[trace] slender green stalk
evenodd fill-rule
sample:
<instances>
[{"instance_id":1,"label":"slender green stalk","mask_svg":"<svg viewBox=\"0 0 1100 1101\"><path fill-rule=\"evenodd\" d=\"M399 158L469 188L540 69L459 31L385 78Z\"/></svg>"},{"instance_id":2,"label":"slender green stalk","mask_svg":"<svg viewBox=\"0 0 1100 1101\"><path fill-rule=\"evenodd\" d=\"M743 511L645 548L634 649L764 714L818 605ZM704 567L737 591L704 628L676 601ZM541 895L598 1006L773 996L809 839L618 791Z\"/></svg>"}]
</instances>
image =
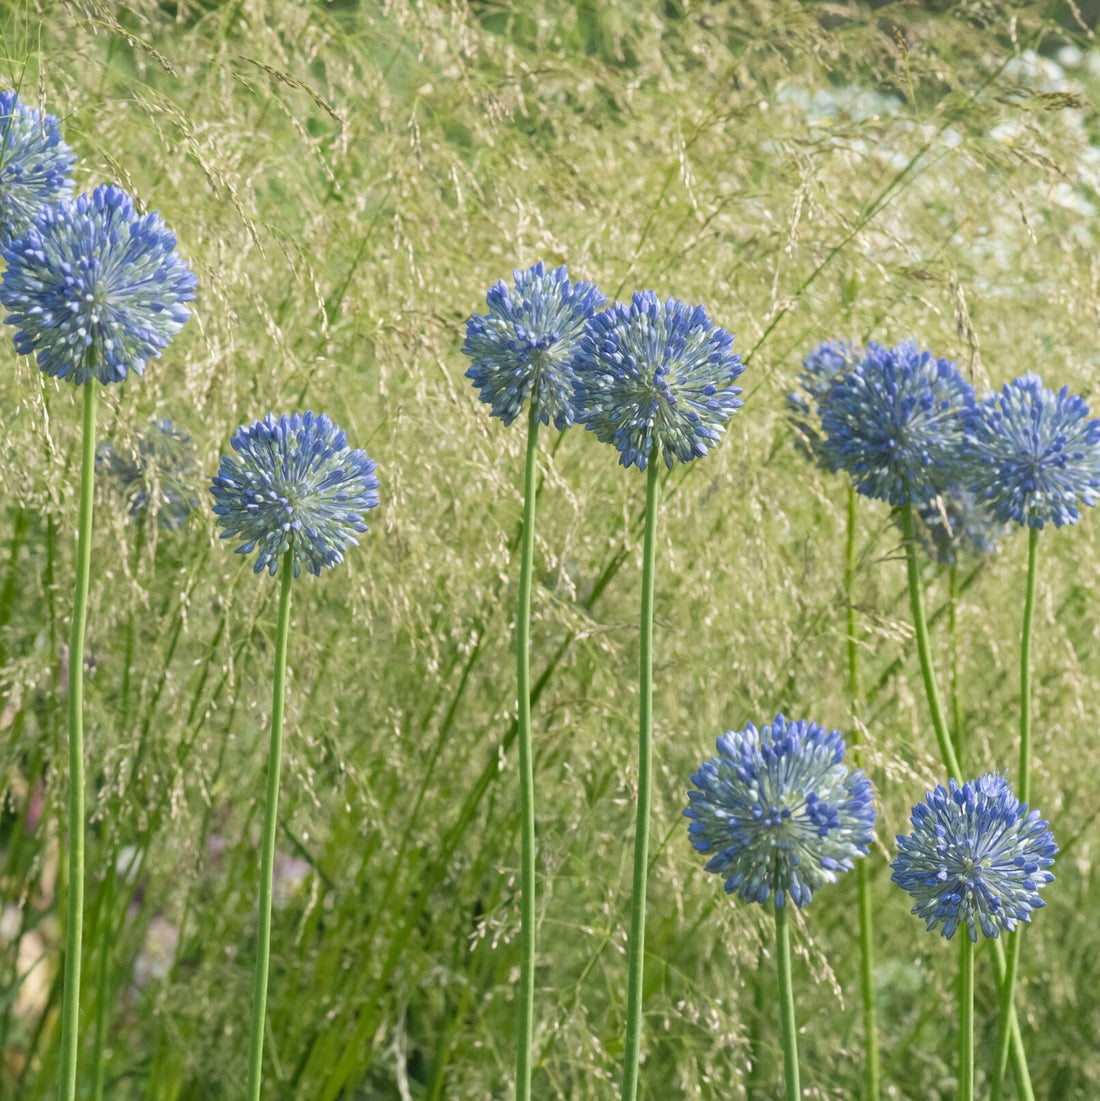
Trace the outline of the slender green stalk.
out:
<instances>
[{"instance_id":1,"label":"slender green stalk","mask_svg":"<svg viewBox=\"0 0 1100 1101\"><path fill-rule=\"evenodd\" d=\"M537 479L537 446L539 421L533 401L529 416L524 485L524 513L521 544L521 561L516 633L517 659L518 741L520 777L521 858L521 946L518 1041L516 1069L516 1101L529 1101L531 1090L534 989L536 938L536 913L534 784L530 689L530 631Z\"/></svg>"},{"instance_id":2,"label":"slender green stalk","mask_svg":"<svg viewBox=\"0 0 1100 1101\"><path fill-rule=\"evenodd\" d=\"M1031 742L1031 680L1030 653L1037 570L1039 528L1030 528L1028 566L1021 644L1020 685L1020 752L1017 794L1021 802L1030 802ZM1005 979L1000 991L997 1046L991 1095L992 1101L1000 1101L1007 1065L1010 1036L1009 1015L1013 1012L1015 985L1021 953L1023 926L1007 937Z\"/></svg>"},{"instance_id":3,"label":"slender green stalk","mask_svg":"<svg viewBox=\"0 0 1100 1101\"><path fill-rule=\"evenodd\" d=\"M871 867L868 859L857 862L861 990L864 1033L864 1101L878 1101L881 1089L881 1075L874 982L873 913L871 894ZM854 763L860 768L864 767L859 721L862 702L859 667L858 627L854 597L855 575L857 559L856 542L857 492L849 482L847 505L847 531L844 579L847 610L847 646L849 699L853 721L850 736Z\"/></svg>"},{"instance_id":4,"label":"slender green stalk","mask_svg":"<svg viewBox=\"0 0 1100 1101\"><path fill-rule=\"evenodd\" d=\"M784 1059L785 1101L799 1101L801 1096L797 1047L797 1033L794 1004L787 906L775 905L777 961L781 1018L781 1037Z\"/></svg>"},{"instance_id":5,"label":"slender green stalk","mask_svg":"<svg viewBox=\"0 0 1100 1101\"><path fill-rule=\"evenodd\" d=\"M628 960L628 989L626 1047L624 1057L622 1101L636 1101L641 1045L645 921L651 793L653 662L653 621L657 518L659 498L659 449L655 446L650 455L648 465L641 605L640 644L638 801L637 805Z\"/></svg>"},{"instance_id":6,"label":"slender green stalk","mask_svg":"<svg viewBox=\"0 0 1100 1101\"><path fill-rule=\"evenodd\" d=\"M283 554L281 565L281 582L276 640L271 735L267 767L267 782L264 821L261 846L261 866L256 961L254 975L248 1075L247 1101L259 1101L261 1091L264 1032L270 953L272 889L281 764L281 748L284 712L287 654L293 574L292 565L292 551Z\"/></svg>"},{"instance_id":7,"label":"slender green stalk","mask_svg":"<svg viewBox=\"0 0 1100 1101\"><path fill-rule=\"evenodd\" d=\"M959 658L957 624L957 611L959 591L959 584L957 563L952 561L949 567L948 625L950 662L950 674L949 683L952 737L957 756L961 767L966 755L965 750L964 732L961 719L961 710L958 673Z\"/></svg>"},{"instance_id":8,"label":"slender green stalk","mask_svg":"<svg viewBox=\"0 0 1100 1101\"><path fill-rule=\"evenodd\" d=\"M913 507L910 502L902 510L903 539L906 551L909 593L916 637L927 699L943 763L949 774L961 781L963 777L947 728L933 668L916 552ZM1018 1090L1022 1101L1034 1101L1034 1095L1015 1010L1010 1006L1008 1029L1010 1035L1012 1062ZM998 989L1003 993L1008 977L1004 950L999 941L990 941L990 949L994 956Z\"/></svg>"},{"instance_id":9,"label":"slender green stalk","mask_svg":"<svg viewBox=\"0 0 1100 1101\"><path fill-rule=\"evenodd\" d=\"M83 425L81 483L74 605L69 653L69 816L68 892L66 917L60 1065L60 1096L63 1101L73 1101L76 1091L79 1027L79 1002L83 929L84 874L84 799L83 692L84 651L89 587L93 509L97 384L93 376L86 384Z\"/></svg>"},{"instance_id":10,"label":"slender green stalk","mask_svg":"<svg viewBox=\"0 0 1100 1101\"><path fill-rule=\"evenodd\" d=\"M960 1101L974 1101L975 1073L974 1050L974 970L975 946L966 933L960 930L959 1015L959 1036L958 1087L957 1096Z\"/></svg>"}]
</instances>

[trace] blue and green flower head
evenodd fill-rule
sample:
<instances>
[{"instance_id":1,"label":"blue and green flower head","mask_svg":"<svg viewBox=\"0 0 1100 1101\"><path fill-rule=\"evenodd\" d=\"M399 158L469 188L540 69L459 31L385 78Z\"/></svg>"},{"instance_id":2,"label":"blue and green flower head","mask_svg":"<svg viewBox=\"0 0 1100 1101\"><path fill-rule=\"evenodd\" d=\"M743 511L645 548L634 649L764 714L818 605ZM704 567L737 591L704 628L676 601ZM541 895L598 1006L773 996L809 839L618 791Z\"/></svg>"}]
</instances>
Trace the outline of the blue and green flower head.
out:
<instances>
[{"instance_id":1,"label":"blue and green flower head","mask_svg":"<svg viewBox=\"0 0 1100 1101\"><path fill-rule=\"evenodd\" d=\"M176 251L176 240L157 213L138 215L131 197L115 186L105 186L40 211L29 229L2 251L7 264L0 287L0 302L11 312L5 323L18 327L14 341L19 354L36 355L39 368L47 375L84 385L94 376L102 384L121 382L131 373L142 375L148 360L159 355L186 322L197 279Z\"/></svg>"},{"instance_id":2,"label":"blue and green flower head","mask_svg":"<svg viewBox=\"0 0 1100 1101\"><path fill-rule=\"evenodd\" d=\"M957 475L964 429L963 416L973 403L973 390L952 363L921 350L911 341L888 348L872 342L855 368L838 376L820 404L824 440L822 453L834 469L847 471L859 493L898 506L931 502Z\"/></svg>"},{"instance_id":3,"label":"blue and green flower head","mask_svg":"<svg viewBox=\"0 0 1100 1101\"><path fill-rule=\"evenodd\" d=\"M588 320L607 300L594 284L584 282L570 283L565 266L549 271L541 261L529 269L514 272L514 290L500 280L487 294L488 313L469 317L463 351L473 362L465 374L479 391L480 400L490 405L490 412L509 426L529 401L540 422L562 430L573 424L572 402L574 363Z\"/></svg>"},{"instance_id":4,"label":"blue and green flower head","mask_svg":"<svg viewBox=\"0 0 1100 1101\"><path fill-rule=\"evenodd\" d=\"M267 568L271 576L277 573L282 556L291 551L293 575L298 578L302 567L316 575L342 561L345 546L358 545L357 535L367 531L364 514L379 503L376 463L361 450L348 448L345 433L326 416L307 412L276 418L273 414L238 429L230 442L237 456L224 456L210 490L215 502L213 510L224 526L220 537L243 539L236 552L243 554L257 553L255 573Z\"/></svg>"},{"instance_id":5,"label":"blue and green flower head","mask_svg":"<svg viewBox=\"0 0 1100 1101\"><path fill-rule=\"evenodd\" d=\"M861 350L848 341L827 340L816 346L803 360L802 368L796 379L796 389L787 394L787 407L790 424L795 434L796 446L803 456L827 470L833 470L822 449L823 440L820 421L822 403L839 375L855 366L863 355Z\"/></svg>"},{"instance_id":6,"label":"blue and green flower head","mask_svg":"<svg viewBox=\"0 0 1100 1101\"><path fill-rule=\"evenodd\" d=\"M720 440L726 423L741 403L739 388L732 385L744 370L739 356L733 352L733 336L712 323L704 308L670 298L661 303L654 291L635 292L630 306L618 302L591 319L577 366L575 394L576 417L603 442L613 444L620 453L620 464L645 470L655 446L671 470L674 459L687 463L708 453Z\"/></svg>"},{"instance_id":7,"label":"blue and green flower head","mask_svg":"<svg viewBox=\"0 0 1100 1101\"><path fill-rule=\"evenodd\" d=\"M1058 850L1046 821L1018 800L1004 776L989 773L960 785L952 778L947 789L940 784L912 809L912 834L898 837L898 854L892 865L892 880L916 900L911 912L924 920L929 931L940 928L943 936L950 939L959 927L964 925L972 942L977 940L979 929L986 938L996 938L1001 930L1012 932L1020 921L1029 922L1031 913L1045 904L1037 892L1054 878L1049 869Z\"/></svg>"},{"instance_id":8,"label":"blue and green flower head","mask_svg":"<svg viewBox=\"0 0 1100 1101\"><path fill-rule=\"evenodd\" d=\"M1050 522L1057 527L1078 522L1081 505L1094 506L1100 496L1100 420L1090 418L1087 403L1064 387L1056 393L1043 387L1041 379L1031 373L1005 385L1000 392L989 395L972 410L966 421L965 447L970 488L986 503L998 521L1040 529Z\"/></svg>"},{"instance_id":9,"label":"blue and green flower head","mask_svg":"<svg viewBox=\"0 0 1100 1101\"><path fill-rule=\"evenodd\" d=\"M783 906L788 895L798 909L810 902L814 892L854 866L854 861L868 853L874 837L875 810L871 783L860 769L849 770L845 763L846 747L840 732L804 720L790 721L781 714L759 730L749 722L744 730L727 732L717 740L717 756L704 762L691 780L699 790L691 790L685 816L692 820L689 830L694 849L710 856L705 870L725 877L725 891L750 902Z\"/></svg>"},{"instance_id":10,"label":"blue and green flower head","mask_svg":"<svg viewBox=\"0 0 1100 1101\"><path fill-rule=\"evenodd\" d=\"M75 155L62 139L59 120L54 116L23 104L15 91L0 91L0 247L4 247L28 229L43 208L71 196L72 181L70 175L75 165Z\"/></svg>"}]
</instances>

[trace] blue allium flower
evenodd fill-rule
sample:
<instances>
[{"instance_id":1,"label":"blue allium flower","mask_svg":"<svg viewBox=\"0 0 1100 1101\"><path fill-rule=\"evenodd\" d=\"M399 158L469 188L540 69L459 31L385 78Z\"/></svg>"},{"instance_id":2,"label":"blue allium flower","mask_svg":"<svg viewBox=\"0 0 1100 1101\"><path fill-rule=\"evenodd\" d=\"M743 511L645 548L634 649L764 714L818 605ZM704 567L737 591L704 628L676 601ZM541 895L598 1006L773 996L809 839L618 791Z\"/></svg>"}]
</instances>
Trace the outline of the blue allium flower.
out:
<instances>
[{"instance_id":1,"label":"blue allium flower","mask_svg":"<svg viewBox=\"0 0 1100 1101\"><path fill-rule=\"evenodd\" d=\"M690 806L683 813L692 820L689 831L695 850L712 855L705 870L726 876L725 890L751 902L784 904L787 893L800 909L825 882L835 882L839 872L852 869L854 860L867 854L873 839L875 815L872 786L862 770L850 771L844 763L846 748L841 733L804 720L791 722L781 715L758 731L750 722L743 731L729 731L717 740L718 756L703 763L691 780L700 790L689 791Z\"/></svg>"},{"instance_id":2,"label":"blue allium flower","mask_svg":"<svg viewBox=\"0 0 1100 1101\"><path fill-rule=\"evenodd\" d=\"M1004 777L994 772L960 786L951 778L948 790L940 784L912 809L912 834L898 837L898 855L892 864L892 880L917 900L911 912L924 920L929 931L942 926L942 935L950 939L960 925L965 925L972 942L977 940L979 927L985 937L997 937L1001 929L1012 932L1018 921L1030 921L1030 912L1045 905L1037 890L1055 878L1046 869L1052 865L1058 849L1045 821L1018 800Z\"/></svg>"},{"instance_id":3,"label":"blue allium flower","mask_svg":"<svg viewBox=\"0 0 1100 1101\"><path fill-rule=\"evenodd\" d=\"M11 313L5 323L19 327L14 339L19 354L36 354L39 368L48 375L85 385L93 375L102 383L122 382L130 371L141 376L148 360L160 354L187 320L196 285L195 277L176 251L176 240L156 212L139 216L129 195L112 185L41 210L31 227L2 251L8 265L0 285L0 301Z\"/></svg>"},{"instance_id":4,"label":"blue allium flower","mask_svg":"<svg viewBox=\"0 0 1100 1101\"><path fill-rule=\"evenodd\" d=\"M187 520L191 512L200 506L193 487L197 464L192 438L167 419L154 422L148 429L134 434L132 447L125 451L107 441L96 448L96 468L121 490L128 502L128 512L138 524L143 523L152 505L159 528L177 531Z\"/></svg>"},{"instance_id":5,"label":"blue allium flower","mask_svg":"<svg viewBox=\"0 0 1100 1101\"><path fill-rule=\"evenodd\" d=\"M671 297L662 304L653 291L635 292L630 306L618 303L591 318L576 367L575 402L577 420L595 433L599 441L616 445L622 465L645 469L656 444L671 470L674 457L684 463L705 455L720 440L726 422L743 403L739 400L740 388L731 385L744 370L740 357L732 351L733 337L712 323L702 306L693 307Z\"/></svg>"},{"instance_id":6,"label":"blue allium flower","mask_svg":"<svg viewBox=\"0 0 1100 1101\"><path fill-rule=\"evenodd\" d=\"M570 283L564 266L548 272L541 261L526 271L514 271L514 293L501 280L487 293L488 315L474 315L468 320L463 352L474 361L465 374L480 391L480 399L508 426L530 400L540 422L564 429L573 424L572 397L575 359L588 319L607 299L591 282Z\"/></svg>"},{"instance_id":7,"label":"blue allium flower","mask_svg":"<svg viewBox=\"0 0 1100 1101\"><path fill-rule=\"evenodd\" d=\"M821 401L827 396L838 375L854 367L864 353L848 341L825 341L814 348L805 358L796 380L797 389L787 394L787 409L797 448L804 457L827 469L832 469L822 450L823 441L820 423Z\"/></svg>"},{"instance_id":8,"label":"blue allium flower","mask_svg":"<svg viewBox=\"0 0 1100 1101\"><path fill-rule=\"evenodd\" d=\"M266 568L275 576L282 555L291 550L294 577L299 576L302 565L316 575L342 561L344 547L359 544L355 536L368 530L362 516L379 502L375 462L362 451L348 448L345 433L326 416L308 412L275 418L274 414L237 430L230 443L239 457L224 456L210 489L215 501L214 511L223 524L222 538L243 538L237 553L247 554L257 549L256 573Z\"/></svg>"},{"instance_id":9,"label":"blue allium flower","mask_svg":"<svg viewBox=\"0 0 1100 1101\"><path fill-rule=\"evenodd\" d=\"M826 436L823 448L828 463L849 473L859 493L900 506L911 501L919 505L936 497L956 474L963 433L963 413L973 404L973 390L951 363L919 349L912 341L889 348L872 343L857 367L838 377L821 403L822 426Z\"/></svg>"},{"instance_id":10,"label":"blue allium flower","mask_svg":"<svg viewBox=\"0 0 1100 1101\"><path fill-rule=\"evenodd\" d=\"M15 91L0 91L0 247L4 247L27 229L43 208L70 196L72 182L70 175L77 159L62 139L58 118L22 104Z\"/></svg>"},{"instance_id":11,"label":"blue allium flower","mask_svg":"<svg viewBox=\"0 0 1100 1101\"><path fill-rule=\"evenodd\" d=\"M1048 522L1058 527L1076 522L1080 516L1079 505L1096 505L1100 488L1100 420L1089 419L1089 409L1084 400L1064 387L1057 393L1043 387L1041 379L1029 373L981 401L967 418L965 445L971 488L989 505L996 519L1040 529Z\"/></svg>"},{"instance_id":12,"label":"blue allium flower","mask_svg":"<svg viewBox=\"0 0 1100 1101\"><path fill-rule=\"evenodd\" d=\"M991 510L970 491L956 483L951 483L933 502L920 505L916 511L920 521L919 532L921 540L935 559L943 565L955 565L963 556L988 557L995 553L1005 528L994 519Z\"/></svg>"}]
</instances>

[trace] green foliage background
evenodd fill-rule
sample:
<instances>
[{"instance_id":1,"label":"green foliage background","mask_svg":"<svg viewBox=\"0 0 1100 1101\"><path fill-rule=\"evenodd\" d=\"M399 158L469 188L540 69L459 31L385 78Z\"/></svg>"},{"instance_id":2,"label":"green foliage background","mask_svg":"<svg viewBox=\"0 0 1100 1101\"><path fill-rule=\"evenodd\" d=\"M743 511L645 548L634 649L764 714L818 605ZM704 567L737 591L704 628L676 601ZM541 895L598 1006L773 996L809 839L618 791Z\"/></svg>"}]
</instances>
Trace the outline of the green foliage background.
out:
<instances>
[{"instance_id":1,"label":"green foliage background","mask_svg":"<svg viewBox=\"0 0 1100 1101\"><path fill-rule=\"evenodd\" d=\"M161 1101L238 1098L243 1090L262 766L269 708L275 585L219 543L205 488L236 425L272 411L325 410L379 463L383 500L361 549L325 578L296 585L268 1046L268 1096L287 1100L495 1098L509 1095L518 932L512 618L522 433L491 421L463 376L462 325L493 281L543 258L619 297L644 286L706 305L746 358L745 403L718 451L667 478L658 569L657 759L643 1094L650 1098L773 1098L780 1072L769 926L757 909L732 904L689 847L681 814L689 776L722 730L784 712L849 729L842 582L844 483L813 471L792 449L783 406L803 353L824 337L918 339L987 387L1032 369L1096 402L1100 172L1096 147L1100 59L1084 14L1061 4L904 4L549 0L545 3L19 0L0 9L0 80L62 118L82 189L115 180L166 217L201 280L194 321L144 378L104 392L100 433L127 454L154 418L169 417L195 440L198 510L179 532L134 524L118 489L102 479L94 549L88 694L90 813L84 1096ZM540 857L537 1096L582 1101L616 1095L625 997L642 478L577 429L544 450L534 617ZM8 348L0 383L0 761L6 798L0 832L0 1097L36 1100L55 1090L66 638L79 452L78 400ZM1097 840L1097 518L1044 534L1036 638L1036 800L1064 850L1025 949L1020 1012L1039 1098L1100 1097L1100 889L1090 871ZM910 806L941 777L911 638L897 530L883 505L861 504L859 592L869 765L882 805L875 882L886 1096L931 1100L953 1096L955 946L923 932L885 867ZM1014 534L994 560L965 568L958 629L959 702L973 769L1015 768L1016 682L1026 540ZM794 928L804 1081L810 1098L857 1098L861 1080L854 876L818 896ZM979 956L979 1081L992 1056L995 1016L990 964ZM108 1038L99 1084L90 1052L97 1025ZM943 608L946 580L928 565L932 608ZM951 646L940 614L937 656L945 682Z\"/></svg>"}]
</instances>

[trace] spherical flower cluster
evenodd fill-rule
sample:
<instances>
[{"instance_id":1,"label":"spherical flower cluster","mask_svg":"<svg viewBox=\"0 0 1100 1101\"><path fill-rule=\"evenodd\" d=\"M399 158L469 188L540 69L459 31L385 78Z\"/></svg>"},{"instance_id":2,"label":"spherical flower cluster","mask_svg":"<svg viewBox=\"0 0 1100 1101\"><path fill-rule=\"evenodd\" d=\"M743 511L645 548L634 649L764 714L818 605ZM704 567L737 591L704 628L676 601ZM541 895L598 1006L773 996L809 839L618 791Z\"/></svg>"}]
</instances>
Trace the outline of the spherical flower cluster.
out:
<instances>
[{"instance_id":1,"label":"spherical flower cluster","mask_svg":"<svg viewBox=\"0 0 1100 1101\"><path fill-rule=\"evenodd\" d=\"M823 448L828 463L849 473L859 493L896 505L928 503L944 489L956 470L963 436L963 415L973 402L973 390L951 363L919 349L915 343L904 342L890 349L872 342L858 366L838 377L822 403L822 426L826 436Z\"/></svg>"},{"instance_id":2,"label":"spherical flower cluster","mask_svg":"<svg viewBox=\"0 0 1100 1101\"><path fill-rule=\"evenodd\" d=\"M795 444L804 457L827 469L832 469L822 450L823 441L820 420L822 402L829 392L838 375L855 366L862 356L863 352L848 341L825 341L813 349L803 360L802 368L796 379L797 389L787 394L787 406L790 423L795 435Z\"/></svg>"},{"instance_id":3,"label":"spherical flower cluster","mask_svg":"<svg viewBox=\"0 0 1100 1101\"><path fill-rule=\"evenodd\" d=\"M997 523L988 507L970 491L956 483L950 483L939 497L917 509L917 514L920 521L919 534L927 550L941 565L954 565L963 557L987 557L996 553L1000 539L1004 532L1004 525Z\"/></svg>"},{"instance_id":4,"label":"spherical flower cluster","mask_svg":"<svg viewBox=\"0 0 1100 1101\"><path fill-rule=\"evenodd\" d=\"M161 529L177 530L186 522L191 512L200 506L193 487L196 468L195 450L191 437L166 418L155 422L145 431L135 433L132 447L126 453L107 441L96 448L96 469L103 474L121 491L128 503L128 512L138 524L143 523L151 508Z\"/></svg>"},{"instance_id":5,"label":"spherical flower cluster","mask_svg":"<svg viewBox=\"0 0 1100 1101\"><path fill-rule=\"evenodd\" d=\"M59 120L54 116L23 104L15 91L0 91L0 247L4 247L26 230L43 208L70 196L72 181L70 177L76 158L61 136Z\"/></svg>"},{"instance_id":6,"label":"spherical flower cluster","mask_svg":"<svg viewBox=\"0 0 1100 1101\"><path fill-rule=\"evenodd\" d=\"M224 456L210 489L215 501L214 512L225 526L220 537L244 539L237 552L245 555L257 549L256 573L266 568L275 576L282 556L291 551L293 575L299 576L302 565L316 575L342 561L344 547L359 544L355 536L368 530L362 516L379 502L375 463L361 451L348 448L345 433L326 416L308 412L275 418L274 414L239 429L230 441L238 457Z\"/></svg>"},{"instance_id":7,"label":"spherical flower cluster","mask_svg":"<svg viewBox=\"0 0 1100 1101\"><path fill-rule=\"evenodd\" d=\"M548 272L542 261L526 271L514 271L514 293L501 280L487 294L488 315L474 315L468 320L463 352L474 361L465 374L480 391L480 400L490 405L490 412L508 425L519 415L528 400L542 424L553 422L560 431L574 423L572 402L575 359L589 318L607 301L594 285L586 282L570 283L564 266Z\"/></svg>"},{"instance_id":8,"label":"spherical flower cluster","mask_svg":"<svg viewBox=\"0 0 1100 1101\"><path fill-rule=\"evenodd\" d=\"M690 806L683 813L692 820L689 830L695 850L712 855L705 870L726 876L725 890L751 902L784 905L787 894L800 909L824 883L836 881L839 872L853 868L854 860L867 854L873 839L875 815L872 787L862 770L850 771L844 763L846 748L841 733L803 720L791 722L781 715L758 731L750 722L743 731L729 731L717 740L718 756L703 763L691 780L700 789L689 791Z\"/></svg>"},{"instance_id":9,"label":"spherical flower cluster","mask_svg":"<svg viewBox=\"0 0 1100 1101\"><path fill-rule=\"evenodd\" d=\"M744 369L740 357L732 351L733 337L712 323L702 306L693 307L673 298L661 303L653 291L635 292L630 306L618 303L592 317L577 364L575 401L577 421L593 431L601 442L614 444L620 453L620 464L645 469L655 446L671 470L674 458L686 463L707 453L720 439L726 422L740 405L740 388L731 385Z\"/></svg>"},{"instance_id":10,"label":"spherical flower cluster","mask_svg":"<svg viewBox=\"0 0 1100 1101\"><path fill-rule=\"evenodd\" d=\"M1089 419L1089 409L1084 400L1064 387L1056 393L1044 387L1040 378L1028 374L1003 387L1002 391L988 396L972 410L966 421L965 449L971 488L990 508L997 520L1041 529L1047 522L1059 526L1076 523L1080 516L1080 505L1096 505L1100 488L1100 420Z\"/></svg>"},{"instance_id":11,"label":"spherical flower cluster","mask_svg":"<svg viewBox=\"0 0 1100 1101\"><path fill-rule=\"evenodd\" d=\"M979 928L985 937L997 937L1001 929L1012 932L1019 921L1030 921L1030 913L1044 904L1037 891L1055 877L1045 869L1053 864L1057 848L1047 822L1018 801L1004 777L993 772L959 786L952 778L947 789L940 784L911 812L912 834L898 837L898 855L892 864L892 880L917 900L911 912L924 920L929 931L941 927L943 936L950 939L960 925L965 925L972 942L977 940Z\"/></svg>"},{"instance_id":12,"label":"spherical flower cluster","mask_svg":"<svg viewBox=\"0 0 1100 1101\"><path fill-rule=\"evenodd\" d=\"M14 339L19 354L36 354L39 367L45 374L85 385L93 376L103 383L121 382L131 372L142 375L148 359L159 355L187 320L196 285L195 277L176 251L176 241L157 213L138 215L130 196L112 185L41 210L31 227L2 251L7 263L0 289L0 301L11 313L5 323L19 327Z\"/></svg>"}]
</instances>

